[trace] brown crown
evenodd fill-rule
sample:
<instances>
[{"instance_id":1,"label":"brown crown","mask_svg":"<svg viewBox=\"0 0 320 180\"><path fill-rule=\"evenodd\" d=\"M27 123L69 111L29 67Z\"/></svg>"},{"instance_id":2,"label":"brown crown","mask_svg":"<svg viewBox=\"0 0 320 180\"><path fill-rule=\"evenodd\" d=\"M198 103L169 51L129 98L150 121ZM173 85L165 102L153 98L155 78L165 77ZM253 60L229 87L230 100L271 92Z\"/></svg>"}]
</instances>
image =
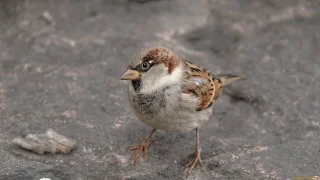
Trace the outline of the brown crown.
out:
<instances>
[{"instance_id":1,"label":"brown crown","mask_svg":"<svg viewBox=\"0 0 320 180\"><path fill-rule=\"evenodd\" d=\"M167 68L168 66L168 71L170 75L176 67L180 64L180 60L178 56L171 51L165 48L161 47L157 47L148 51L146 55L143 59L143 61L148 61L153 60L155 64L164 63Z\"/></svg>"}]
</instances>

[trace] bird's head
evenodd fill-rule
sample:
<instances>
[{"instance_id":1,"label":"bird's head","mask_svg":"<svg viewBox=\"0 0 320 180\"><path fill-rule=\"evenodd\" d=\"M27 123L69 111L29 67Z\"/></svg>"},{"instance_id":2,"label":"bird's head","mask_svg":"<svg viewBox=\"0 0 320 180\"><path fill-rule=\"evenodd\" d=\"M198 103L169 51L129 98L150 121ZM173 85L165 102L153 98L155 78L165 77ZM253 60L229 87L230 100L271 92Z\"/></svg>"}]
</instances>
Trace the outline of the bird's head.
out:
<instances>
[{"instance_id":1,"label":"bird's head","mask_svg":"<svg viewBox=\"0 0 320 180\"><path fill-rule=\"evenodd\" d=\"M151 92L161 88L175 83L179 83L182 77L182 62L178 56L168 49L164 47L152 47L150 48L146 48L138 52L133 56L129 66L127 70L123 73L120 79L123 80L130 80L135 91L144 92Z\"/></svg>"}]
</instances>

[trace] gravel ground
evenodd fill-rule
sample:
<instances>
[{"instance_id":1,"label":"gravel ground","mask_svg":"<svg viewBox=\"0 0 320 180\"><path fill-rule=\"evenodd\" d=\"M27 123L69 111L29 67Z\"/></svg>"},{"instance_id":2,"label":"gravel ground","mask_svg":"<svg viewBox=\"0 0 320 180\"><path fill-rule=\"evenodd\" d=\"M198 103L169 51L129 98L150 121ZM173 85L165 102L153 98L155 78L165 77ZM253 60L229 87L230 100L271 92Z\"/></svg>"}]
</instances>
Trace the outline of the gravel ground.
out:
<instances>
[{"instance_id":1,"label":"gravel ground","mask_svg":"<svg viewBox=\"0 0 320 180\"><path fill-rule=\"evenodd\" d=\"M296 176L320 175L320 103L320 2L316 0L127 0L71 0L57 1L29 0L1 0L0 5L0 154L0 180L38 180L42 178L49 178L53 180L72 179L82 180L147 179L292 179ZM151 45L161 45L170 48L180 56L205 67L215 74L223 72L244 75L248 80L231 84L216 103L212 119L200 130L202 153L202 157L205 167L195 169L187 178L182 171L185 164L193 158L195 133L179 134L158 131L153 138L157 140L150 148L148 161L141 160L137 166L132 166L132 153L124 151L128 146L138 143L147 135L151 128L145 125L134 116L127 102L126 85L118 79L127 66L132 54L138 49ZM12 144L13 138L31 133L42 133L51 128L63 135L77 141L77 147L69 155L55 154L38 155L22 149Z\"/></svg>"}]
</instances>

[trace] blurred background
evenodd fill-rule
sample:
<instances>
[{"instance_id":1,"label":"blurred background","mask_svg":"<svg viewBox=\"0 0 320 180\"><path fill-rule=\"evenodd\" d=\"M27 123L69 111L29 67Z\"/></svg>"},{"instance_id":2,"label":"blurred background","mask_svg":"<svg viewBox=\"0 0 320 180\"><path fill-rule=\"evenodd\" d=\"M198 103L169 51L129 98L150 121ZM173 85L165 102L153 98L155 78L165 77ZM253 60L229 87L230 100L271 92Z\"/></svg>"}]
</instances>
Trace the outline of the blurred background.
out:
<instances>
[{"instance_id":1,"label":"blurred background","mask_svg":"<svg viewBox=\"0 0 320 180\"><path fill-rule=\"evenodd\" d=\"M181 57L203 66L214 74L223 73L231 73L245 76L248 80L235 82L227 88L215 105L213 118L201 130L202 159L205 164L204 168L196 168L188 178L195 179L292 179L296 176L319 175L320 163L320 104L320 0L136 0L0 0L0 180L49 178L54 179L187 179L182 174L183 166L193 158L194 148L194 133L184 134L157 132L153 139L157 140L150 148L148 161L142 161L135 167L131 166L132 153L124 151L128 146L138 143L152 129L136 119L128 104L126 94L127 85L118 78L126 68L133 53L146 46L161 45L170 49ZM38 155L12 145L12 138L30 133L41 133L50 128L77 141L77 148L67 155L53 154Z\"/></svg>"}]
</instances>

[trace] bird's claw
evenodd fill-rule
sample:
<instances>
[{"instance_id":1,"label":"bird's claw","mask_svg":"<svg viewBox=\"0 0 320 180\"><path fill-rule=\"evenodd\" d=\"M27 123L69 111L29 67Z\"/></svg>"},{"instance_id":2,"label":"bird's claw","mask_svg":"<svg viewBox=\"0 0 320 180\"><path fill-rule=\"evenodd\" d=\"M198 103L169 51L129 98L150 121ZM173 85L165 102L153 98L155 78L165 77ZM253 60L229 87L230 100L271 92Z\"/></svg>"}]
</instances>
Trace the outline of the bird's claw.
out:
<instances>
[{"instance_id":1,"label":"bird's claw","mask_svg":"<svg viewBox=\"0 0 320 180\"><path fill-rule=\"evenodd\" d=\"M196 153L196 157L190 162L186 165L184 169L189 168L188 173L188 174L192 171L195 166L199 164L202 168L203 167L203 163L200 157L200 153Z\"/></svg>"},{"instance_id":2,"label":"bird's claw","mask_svg":"<svg viewBox=\"0 0 320 180\"><path fill-rule=\"evenodd\" d=\"M128 148L127 151L136 151L136 154L134 160L134 165L137 164L138 161L142 153L144 152L144 159L148 159L148 148L150 144L149 143L147 139L146 139L142 141L140 145L135 145L131 147Z\"/></svg>"}]
</instances>

